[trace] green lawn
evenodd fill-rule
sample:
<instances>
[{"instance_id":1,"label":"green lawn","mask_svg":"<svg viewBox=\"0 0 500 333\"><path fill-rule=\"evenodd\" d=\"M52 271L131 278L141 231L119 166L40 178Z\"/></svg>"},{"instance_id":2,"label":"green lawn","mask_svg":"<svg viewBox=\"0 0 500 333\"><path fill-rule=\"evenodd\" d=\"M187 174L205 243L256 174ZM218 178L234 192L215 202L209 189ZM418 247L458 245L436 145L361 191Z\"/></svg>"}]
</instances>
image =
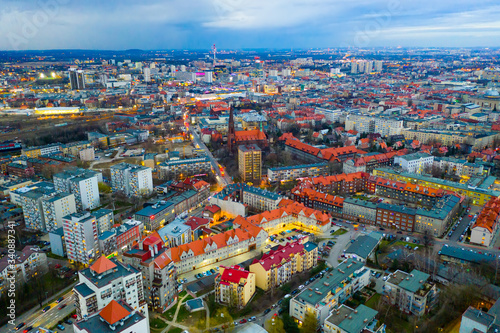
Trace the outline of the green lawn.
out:
<instances>
[{"instance_id":1,"label":"green lawn","mask_svg":"<svg viewBox=\"0 0 500 333\"><path fill-rule=\"evenodd\" d=\"M346 229L343 229L341 228L337 230L331 235L336 236L342 235L348 232Z\"/></svg>"},{"instance_id":2,"label":"green lawn","mask_svg":"<svg viewBox=\"0 0 500 333\"><path fill-rule=\"evenodd\" d=\"M167 323L166 323L162 320L158 318L151 318L150 321L150 328L156 329L160 330L160 331L166 327L167 327Z\"/></svg>"},{"instance_id":3,"label":"green lawn","mask_svg":"<svg viewBox=\"0 0 500 333\"><path fill-rule=\"evenodd\" d=\"M161 315L164 318L170 321L173 319L176 309L177 309L178 303L176 303L173 307L169 309Z\"/></svg>"},{"instance_id":4,"label":"green lawn","mask_svg":"<svg viewBox=\"0 0 500 333\"><path fill-rule=\"evenodd\" d=\"M393 244L395 245L399 245L405 247L403 246L408 245L413 248L414 248L418 246L418 244L411 243L403 241L397 241Z\"/></svg>"},{"instance_id":5,"label":"green lawn","mask_svg":"<svg viewBox=\"0 0 500 333\"><path fill-rule=\"evenodd\" d=\"M381 297L381 294L376 294L370 298L365 304L367 306L373 309L375 309L377 305L378 304Z\"/></svg>"},{"instance_id":6,"label":"green lawn","mask_svg":"<svg viewBox=\"0 0 500 333\"><path fill-rule=\"evenodd\" d=\"M170 333L181 333L183 330L181 328L175 327L173 328L172 328L167 332Z\"/></svg>"},{"instance_id":7,"label":"green lawn","mask_svg":"<svg viewBox=\"0 0 500 333\"><path fill-rule=\"evenodd\" d=\"M177 317L177 318L176 322L181 323L183 323L186 319L187 317L191 315L191 314L186 308L184 304L183 303L180 307Z\"/></svg>"}]
</instances>

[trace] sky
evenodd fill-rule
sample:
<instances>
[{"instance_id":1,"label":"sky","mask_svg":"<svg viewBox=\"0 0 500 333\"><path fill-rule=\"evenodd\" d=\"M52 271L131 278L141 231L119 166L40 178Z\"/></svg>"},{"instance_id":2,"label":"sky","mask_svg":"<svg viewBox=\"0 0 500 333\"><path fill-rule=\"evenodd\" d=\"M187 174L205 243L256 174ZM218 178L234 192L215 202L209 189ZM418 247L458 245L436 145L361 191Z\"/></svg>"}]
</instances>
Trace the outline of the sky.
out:
<instances>
[{"instance_id":1,"label":"sky","mask_svg":"<svg viewBox=\"0 0 500 333\"><path fill-rule=\"evenodd\" d=\"M0 0L0 50L83 49L120 50L135 48L147 50L162 49L208 49L215 43L218 49L262 48L281 49L400 46L407 47L500 47L500 2L496 0L412 0L232 0L14 0Z\"/></svg>"}]
</instances>

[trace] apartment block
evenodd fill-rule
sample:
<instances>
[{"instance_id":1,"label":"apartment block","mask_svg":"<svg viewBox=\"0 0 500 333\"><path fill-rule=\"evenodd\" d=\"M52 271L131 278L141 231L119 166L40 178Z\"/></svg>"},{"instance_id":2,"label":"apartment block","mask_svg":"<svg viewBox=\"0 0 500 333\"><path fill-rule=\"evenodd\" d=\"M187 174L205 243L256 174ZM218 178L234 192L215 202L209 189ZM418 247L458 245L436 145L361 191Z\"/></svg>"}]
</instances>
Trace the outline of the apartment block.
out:
<instances>
[{"instance_id":1,"label":"apartment block","mask_svg":"<svg viewBox=\"0 0 500 333\"><path fill-rule=\"evenodd\" d=\"M346 198L343 203L343 210L342 212L343 218L360 223L375 224L376 220L377 212L377 204L373 203L369 201L351 198Z\"/></svg>"},{"instance_id":2,"label":"apartment block","mask_svg":"<svg viewBox=\"0 0 500 333\"><path fill-rule=\"evenodd\" d=\"M414 227L415 219L417 210L416 209L398 205L394 204L382 203L378 205L377 211L376 224L380 226L389 228L393 228L405 231L412 232Z\"/></svg>"},{"instance_id":3,"label":"apartment block","mask_svg":"<svg viewBox=\"0 0 500 333\"><path fill-rule=\"evenodd\" d=\"M264 254L260 259L255 259L248 270L255 274L256 286L264 290L268 290L272 288L276 288L290 281L293 275L310 269L317 264L317 258L318 254L317 245L309 242L303 245L300 241L295 241L284 246L280 244L277 249Z\"/></svg>"},{"instance_id":4,"label":"apartment block","mask_svg":"<svg viewBox=\"0 0 500 333\"><path fill-rule=\"evenodd\" d=\"M355 309L353 309L345 305L342 305L338 308L332 311L331 315L324 321L324 333L364 333L385 332L385 325L380 324L375 317L378 313L378 311L372 309L362 304Z\"/></svg>"},{"instance_id":5,"label":"apartment block","mask_svg":"<svg viewBox=\"0 0 500 333\"><path fill-rule=\"evenodd\" d=\"M386 281L384 290L391 304L397 307L404 313L420 316L428 312L435 303L437 299L437 289L435 285L429 281L430 276L427 274L417 270L413 270L410 274L400 270L395 271L397 272L392 273Z\"/></svg>"},{"instance_id":6,"label":"apartment block","mask_svg":"<svg viewBox=\"0 0 500 333\"><path fill-rule=\"evenodd\" d=\"M102 177L102 173L79 168L65 170L65 171L54 175L54 183L55 187L58 192L65 192L74 193L78 211L87 210L87 209L91 210L100 206L100 201L98 183L103 181Z\"/></svg>"},{"instance_id":7,"label":"apartment block","mask_svg":"<svg viewBox=\"0 0 500 333\"><path fill-rule=\"evenodd\" d=\"M238 146L238 164L239 174L243 182L253 182L260 185L261 176L262 162L262 151L257 145L253 144L249 144L247 145L242 145Z\"/></svg>"},{"instance_id":8,"label":"apartment block","mask_svg":"<svg viewBox=\"0 0 500 333\"><path fill-rule=\"evenodd\" d=\"M114 215L112 210L110 209L106 209L102 208L92 212L93 216L95 216L97 224L99 234L111 229L114 224Z\"/></svg>"},{"instance_id":9,"label":"apartment block","mask_svg":"<svg viewBox=\"0 0 500 333\"><path fill-rule=\"evenodd\" d=\"M86 213L75 213L65 216L62 221L64 230L64 235L66 247L66 253L69 260L86 265L90 264L94 260L99 257L98 234L96 218L89 213L85 212Z\"/></svg>"},{"instance_id":10,"label":"apartment block","mask_svg":"<svg viewBox=\"0 0 500 333\"><path fill-rule=\"evenodd\" d=\"M103 309L113 301L121 301L125 302L135 310L139 311L148 318L148 311L143 288L143 279L140 271L130 265L122 263L115 258L108 259L102 256L89 267L78 272L78 283L73 289L75 300L76 313L79 320L89 317Z\"/></svg>"},{"instance_id":11,"label":"apartment block","mask_svg":"<svg viewBox=\"0 0 500 333\"><path fill-rule=\"evenodd\" d=\"M401 134L400 133L403 128L403 120L392 119L388 118L376 118L374 122L374 133L378 133L383 137L387 137L391 135Z\"/></svg>"},{"instance_id":12,"label":"apartment block","mask_svg":"<svg viewBox=\"0 0 500 333\"><path fill-rule=\"evenodd\" d=\"M222 304L233 306L239 309L245 307L254 295L256 288L255 275L256 274L245 270L238 265L229 267L221 266L220 265L219 272L215 278L215 297L216 301Z\"/></svg>"},{"instance_id":13,"label":"apartment block","mask_svg":"<svg viewBox=\"0 0 500 333\"><path fill-rule=\"evenodd\" d=\"M45 226L45 230L49 232L62 227L62 221L63 217L76 212L76 207L75 198L73 194L61 192L54 195L49 198L45 198L41 199L41 204L43 211L43 218Z\"/></svg>"},{"instance_id":14,"label":"apartment block","mask_svg":"<svg viewBox=\"0 0 500 333\"><path fill-rule=\"evenodd\" d=\"M313 177L324 176L328 174L329 167L327 163L324 162L320 163L306 164L286 167L268 168L268 181L271 182L286 181L295 180L302 177Z\"/></svg>"},{"instance_id":15,"label":"apartment block","mask_svg":"<svg viewBox=\"0 0 500 333\"><path fill-rule=\"evenodd\" d=\"M200 174L208 174L211 170L212 166L210 160L206 155L201 157L185 159L173 159L160 163L159 168L160 172L160 176L162 179L176 177L180 175L184 177Z\"/></svg>"},{"instance_id":16,"label":"apartment block","mask_svg":"<svg viewBox=\"0 0 500 333\"><path fill-rule=\"evenodd\" d=\"M355 293L369 284L370 274L370 270L362 263L352 259L347 259L338 265L336 269L329 270L321 277L310 284L297 295L290 300L290 316L301 323L304 320L306 312L313 312L319 323L323 323L333 309L336 309Z\"/></svg>"},{"instance_id":17,"label":"apartment block","mask_svg":"<svg viewBox=\"0 0 500 333\"><path fill-rule=\"evenodd\" d=\"M346 120L345 125L345 129L346 131L353 130L357 131L359 133L374 133L375 129L375 121L373 117L369 116L353 115L349 115Z\"/></svg>"},{"instance_id":18,"label":"apartment block","mask_svg":"<svg viewBox=\"0 0 500 333\"><path fill-rule=\"evenodd\" d=\"M150 193L153 191L152 170L146 167L124 163L114 165L110 168L111 174L111 185L113 192L122 192L128 196L142 196Z\"/></svg>"},{"instance_id":19,"label":"apartment block","mask_svg":"<svg viewBox=\"0 0 500 333\"><path fill-rule=\"evenodd\" d=\"M143 240L133 248L123 254L123 259L124 263L131 265L141 272L142 278L144 282L145 299L154 311L159 312L163 312L173 305L177 300L177 273L176 266L166 252L162 240L155 236L151 235Z\"/></svg>"}]
</instances>

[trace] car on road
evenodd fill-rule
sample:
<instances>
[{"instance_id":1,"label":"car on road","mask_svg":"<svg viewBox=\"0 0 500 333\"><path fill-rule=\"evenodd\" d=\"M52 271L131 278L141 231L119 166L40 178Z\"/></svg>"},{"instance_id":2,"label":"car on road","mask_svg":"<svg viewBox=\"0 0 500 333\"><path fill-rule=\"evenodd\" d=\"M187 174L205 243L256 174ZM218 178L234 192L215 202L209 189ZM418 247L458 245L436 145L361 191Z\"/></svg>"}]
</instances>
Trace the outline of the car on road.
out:
<instances>
[{"instance_id":1,"label":"car on road","mask_svg":"<svg viewBox=\"0 0 500 333\"><path fill-rule=\"evenodd\" d=\"M375 276L376 278L380 278L381 274L382 275L379 271Z\"/></svg>"},{"instance_id":2,"label":"car on road","mask_svg":"<svg viewBox=\"0 0 500 333\"><path fill-rule=\"evenodd\" d=\"M216 272L213 268L209 270L211 271L210 272L213 274L217 273Z\"/></svg>"},{"instance_id":3,"label":"car on road","mask_svg":"<svg viewBox=\"0 0 500 333\"><path fill-rule=\"evenodd\" d=\"M57 327L57 328L61 330L65 330L65 328L62 324L58 324Z\"/></svg>"},{"instance_id":4,"label":"car on road","mask_svg":"<svg viewBox=\"0 0 500 333\"><path fill-rule=\"evenodd\" d=\"M74 319L77 319L77 315L75 314L74 314L70 316Z\"/></svg>"},{"instance_id":5,"label":"car on road","mask_svg":"<svg viewBox=\"0 0 500 333\"><path fill-rule=\"evenodd\" d=\"M23 323L18 324L15 328L16 331L20 329L27 324L25 322L21 322Z\"/></svg>"},{"instance_id":6,"label":"car on road","mask_svg":"<svg viewBox=\"0 0 500 333\"><path fill-rule=\"evenodd\" d=\"M70 319L66 319L64 322L69 325L71 325L73 323Z\"/></svg>"},{"instance_id":7,"label":"car on road","mask_svg":"<svg viewBox=\"0 0 500 333\"><path fill-rule=\"evenodd\" d=\"M33 328L33 326L29 326L23 330L23 333L27 333L31 331Z\"/></svg>"},{"instance_id":8,"label":"car on road","mask_svg":"<svg viewBox=\"0 0 500 333\"><path fill-rule=\"evenodd\" d=\"M58 309L61 310L67 306L67 304L63 304L59 306Z\"/></svg>"},{"instance_id":9,"label":"car on road","mask_svg":"<svg viewBox=\"0 0 500 333\"><path fill-rule=\"evenodd\" d=\"M448 235L448 237L451 237L452 235L452 231L450 231Z\"/></svg>"},{"instance_id":10,"label":"car on road","mask_svg":"<svg viewBox=\"0 0 500 333\"><path fill-rule=\"evenodd\" d=\"M269 308L264 311L264 315L269 314L267 313L271 312L271 309Z\"/></svg>"},{"instance_id":11,"label":"car on road","mask_svg":"<svg viewBox=\"0 0 500 333\"><path fill-rule=\"evenodd\" d=\"M63 301L64 299L64 297L59 297L61 298L57 299L56 303L59 303Z\"/></svg>"},{"instance_id":12,"label":"car on road","mask_svg":"<svg viewBox=\"0 0 500 333\"><path fill-rule=\"evenodd\" d=\"M48 311L51 307L49 304L48 306L44 307L42 311L43 313L44 311L44 313Z\"/></svg>"},{"instance_id":13,"label":"car on road","mask_svg":"<svg viewBox=\"0 0 500 333\"><path fill-rule=\"evenodd\" d=\"M283 297L286 299L286 298L290 298L291 296L291 294L287 294Z\"/></svg>"},{"instance_id":14,"label":"car on road","mask_svg":"<svg viewBox=\"0 0 500 333\"><path fill-rule=\"evenodd\" d=\"M248 321L249 322L254 321L257 319L255 318L257 317L253 316L249 318Z\"/></svg>"},{"instance_id":15,"label":"car on road","mask_svg":"<svg viewBox=\"0 0 500 333\"><path fill-rule=\"evenodd\" d=\"M306 287L303 285L301 285L297 288L300 290L304 289Z\"/></svg>"},{"instance_id":16,"label":"car on road","mask_svg":"<svg viewBox=\"0 0 500 333\"><path fill-rule=\"evenodd\" d=\"M284 311L283 307L282 309L281 307L278 311L278 314L281 315Z\"/></svg>"},{"instance_id":17,"label":"car on road","mask_svg":"<svg viewBox=\"0 0 500 333\"><path fill-rule=\"evenodd\" d=\"M298 293L299 291L300 290L296 289L294 290L293 290L291 294L294 295Z\"/></svg>"},{"instance_id":18,"label":"car on road","mask_svg":"<svg viewBox=\"0 0 500 333\"><path fill-rule=\"evenodd\" d=\"M246 319L242 319L238 322L241 324L243 324L247 322L247 320Z\"/></svg>"},{"instance_id":19,"label":"car on road","mask_svg":"<svg viewBox=\"0 0 500 333\"><path fill-rule=\"evenodd\" d=\"M187 283L189 281L185 278L183 278L182 281L183 283Z\"/></svg>"}]
</instances>

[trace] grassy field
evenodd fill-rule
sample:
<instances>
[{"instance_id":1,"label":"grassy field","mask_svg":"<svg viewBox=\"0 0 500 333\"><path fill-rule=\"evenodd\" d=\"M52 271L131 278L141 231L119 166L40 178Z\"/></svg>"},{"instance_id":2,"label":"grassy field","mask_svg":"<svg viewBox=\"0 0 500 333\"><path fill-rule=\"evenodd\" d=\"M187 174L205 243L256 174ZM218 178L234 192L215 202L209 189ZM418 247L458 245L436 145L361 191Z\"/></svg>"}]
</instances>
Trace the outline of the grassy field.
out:
<instances>
[{"instance_id":1,"label":"grassy field","mask_svg":"<svg viewBox=\"0 0 500 333\"><path fill-rule=\"evenodd\" d=\"M342 235L348 232L346 229L341 228L337 230L331 235L333 236L337 236Z\"/></svg>"},{"instance_id":2,"label":"grassy field","mask_svg":"<svg viewBox=\"0 0 500 333\"><path fill-rule=\"evenodd\" d=\"M414 248L420 245L412 243L402 241L398 241L393 244L396 246L398 245L401 246L405 247L403 246L408 245L412 248Z\"/></svg>"},{"instance_id":3,"label":"grassy field","mask_svg":"<svg viewBox=\"0 0 500 333\"><path fill-rule=\"evenodd\" d=\"M165 328L167 327L167 323L166 323L162 320L158 318L151 318L150 321L150 326L151 330L156 332L160 332Z\"/></svg>"},{"instance_id":4,"label":"grassy field","mask_svg":"<svg viewBox=\"0 0 500 333\"><path fill-rule=\"evenodd\" d=\"M378 304L381 297L381 294L376 294L370 298L365 304L367 306L373 309L375 309Z\"/></svg>"},{"instance_id":5,"label":"grassy field","mask_svg":"<svg viewBox=\"0 0 500 333\"><path fill-rule=\"evenodd\" d=\"M181 328L175 327L173 328L172 328L167 332L170 333L181 333L183 330Z\"/></svg>"}]
</instances>

